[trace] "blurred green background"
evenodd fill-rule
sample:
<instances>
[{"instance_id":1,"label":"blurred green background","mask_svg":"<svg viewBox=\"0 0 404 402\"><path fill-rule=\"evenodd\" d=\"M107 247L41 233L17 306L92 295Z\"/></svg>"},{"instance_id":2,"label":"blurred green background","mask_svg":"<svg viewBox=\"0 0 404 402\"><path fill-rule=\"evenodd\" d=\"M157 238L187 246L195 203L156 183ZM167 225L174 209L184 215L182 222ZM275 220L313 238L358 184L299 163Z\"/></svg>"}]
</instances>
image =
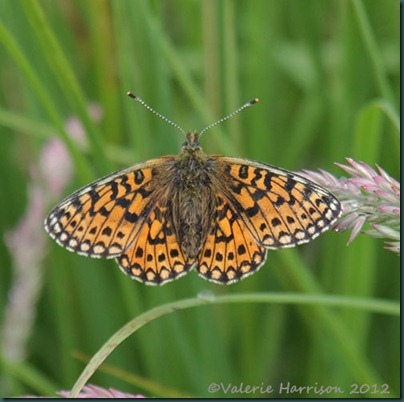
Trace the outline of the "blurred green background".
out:
<instances>
[{"instance_id":1,"label":"blurred green background","mask_svg":"<svg viewBox=\"0 0 404 402\"><path fill-rule=\"evenodd\" d=\"M292 250L269 251L267 262L258 273L239 283L226 287L206 282L193 272L163 287L147 287L124 276L114 261L85 258L62 249L45 234L41 223L52 206L77 188L116 169L159 156L178 153L183 137L179 132L125 96L131 90L157 110L186 129L200 129L256 96L261 103L205 134L201 141L205 152L250 158L292 170L323 168L339 176L345 175L333 162L344 162L345 156L364 161L374 168L377 163L398 180L399 170L399 133L397 128L399 97L399 2L395 0L203 0L68 0L0 0L0 169L1 191L0 228L2 354L1 396L52 395L59 389L70 389L85 365L76 352L90 356L127 321L155 306L210 291L217 295L253 292L296 292L302 295L321 294L399 301L399 257L384 249L382 240L361 235L347 248L348 233L329 232L312 243ZM157 319L138 331L116 350L106 363L121 371L97 372L90 382L148 396L245 397L279 396L275 394L208 393L209 384L273 385L276 390L281 383L341 387L346 393L332 397L364 397L367 392L349 395L353 384L388 385L389 394L373 394L379 398L399 395L399 320L397 316L327 306L238 303L194 308ZM55 196L46 186L46 174L53 173L44 155L46 148L56 158L55 169L65 160L48 144L57 137L67 144L73 163L73 178ZM80 132L81 126L87 138L83 146L66 135ZM23 218L25 224L12 243L10 234ZM99 119L90 116L89 105L103 115ZM54 186L63 183L56 175ZM305 393L286 396L306 397Z\"/></svg>"}]
</instances>

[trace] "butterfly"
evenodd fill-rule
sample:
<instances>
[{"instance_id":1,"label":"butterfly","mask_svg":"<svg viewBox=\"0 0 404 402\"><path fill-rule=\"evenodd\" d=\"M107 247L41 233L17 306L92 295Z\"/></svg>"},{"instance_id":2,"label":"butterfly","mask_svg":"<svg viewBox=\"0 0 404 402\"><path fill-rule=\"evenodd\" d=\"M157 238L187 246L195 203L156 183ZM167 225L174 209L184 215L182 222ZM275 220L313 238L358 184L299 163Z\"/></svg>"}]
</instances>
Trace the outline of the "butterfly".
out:
<instances>
[{"instance_id":1,"label":"butterfly","mask_svg":"<svg viewBox=\"0 0 404 402\"><path fill-rule=\"evenodd\" d=\"M121 270L132 278L150 285L161 285L180 277L194 268L201 277L220 284L231 284L257 271L265 262L268 249L291 247L308 242L331 227L341 214L341 205L337 198L323 187L292 172L266 164L246 159L204 154L198 139L205 131L259 101L255 98L224 118L210 125L200 132L186 132L177 125L161 115L132 93L127 94L158 116L182 131L186 138L179 155L161 157L115 172L80 189L58 204L45 220L45 229L60 245L69 250L86 256L104 258L115 258Z\"/></svg>"}]
</instances>

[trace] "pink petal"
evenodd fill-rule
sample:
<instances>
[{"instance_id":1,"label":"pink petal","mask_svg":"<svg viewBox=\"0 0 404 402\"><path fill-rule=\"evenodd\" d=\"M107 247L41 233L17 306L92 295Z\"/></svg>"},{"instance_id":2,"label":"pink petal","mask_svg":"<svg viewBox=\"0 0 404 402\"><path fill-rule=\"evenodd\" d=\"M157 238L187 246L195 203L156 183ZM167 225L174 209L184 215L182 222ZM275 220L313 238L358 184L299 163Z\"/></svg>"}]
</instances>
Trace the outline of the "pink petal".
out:
<instances>
[{"instance_id":1,"label":"pink petal","mask_svg":"<svg viewBox=\"0 0 404 402\"><path fill-rule=\"evenodd\" d=\"M116 390L112 388L107 389L94 385L89 384L83 387L82 391L77 395L77 398L145 398L145 396L140 394L131 394ZM70 391L60 391L56 394L66 397L70 397Z\"/></svg>"},{"instance_id":2,"label":"pink petal","mask_svg":"<svg viewBox=\"0 0 404 402\"><path fill-rule=\"evenodd\" d=\"M360 216L356 221L353 228L349 239L347 245L349 245L359 233L361 230L363 226L366 221L366 217L362 216Z\"/></svg>"},{"instance_id":3,"label":"pink petal","mask_svg":"<svg viewBox=\"0 0 404 402\"><path fill-rule=\"evenodd\" d=\"M339 163L335 163L337 166L344 170L352 175L357 175L357 170L354 169L346 165L341 164Z\"/></svg>"},{"instance_id":4,"label":"pink petal","mask_svg":"<svg viewBox=\"0 0 404 402\"><path fill-rule=\"evenodd\" d=\"M400 238L400 233L393 229L387 226L378 224L371 224L372 227L384 236L388 238L399 240Z\"/></svg>"},{"instance_id":5,"label":"pink petal","mask_svg":"<svg viewBox=\"0 0 404 402\"><path fill-rule=\"evenodd\" d=\"M400 217L400 208L395 206L387 205L381 205L383 206L379 206L378 208L381 212L385 213L399 215Z\"/></svg>"},{"instance_id":6,"label":"pink petal","mask_svg":"<svg viewBox=\"0 0 404 402\"><path fill-rule=\"evenodd\" d=\"M393 178L389 175L388 175L386 171L380 167L381 166L376 165L379 171L381 176L383 177L394 186L398 188L400 188L400 183Z\"/></svg>"}]
</instances>

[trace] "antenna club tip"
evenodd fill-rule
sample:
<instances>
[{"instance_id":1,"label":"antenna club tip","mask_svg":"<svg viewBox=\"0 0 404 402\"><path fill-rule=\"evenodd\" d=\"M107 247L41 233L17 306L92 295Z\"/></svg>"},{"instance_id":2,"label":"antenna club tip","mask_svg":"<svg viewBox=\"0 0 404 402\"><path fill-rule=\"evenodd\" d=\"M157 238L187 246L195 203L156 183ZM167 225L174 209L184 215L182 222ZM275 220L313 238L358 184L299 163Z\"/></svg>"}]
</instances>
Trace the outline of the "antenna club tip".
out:
<instances>
[{"instance_id":1,"label":"antenna club tip","mask_svg":"<svg viewBox=\"0 0 404 402\"><path fill-rule=\"evenodd\" d=\"M138 97L131 92L129 91L125 94L128 96L134 99L138 99L136 98Z\"/></svg>"},{"instance_id":2,"label":"antenna club tip","mask_svg":"<svg viewBox=\"0 0 404 402\"><path fill-rule=\"evenodd\" d=\"M255 104L259 102L259 99L257 98L255 98L251 100L250 103L251 105Z\"/></svg>"}]
</instances>

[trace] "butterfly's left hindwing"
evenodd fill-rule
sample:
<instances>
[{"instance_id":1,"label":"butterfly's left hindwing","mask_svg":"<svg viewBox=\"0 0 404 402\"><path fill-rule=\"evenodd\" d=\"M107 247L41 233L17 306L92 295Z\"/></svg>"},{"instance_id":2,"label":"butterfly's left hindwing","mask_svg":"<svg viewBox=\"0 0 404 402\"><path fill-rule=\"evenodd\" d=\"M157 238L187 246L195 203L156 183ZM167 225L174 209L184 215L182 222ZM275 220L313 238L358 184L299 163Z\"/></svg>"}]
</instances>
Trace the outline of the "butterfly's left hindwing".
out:
<instances>
[{"instance_id":1,"label":"butterfly's left hindwing","mask_svg":"<svg viewBox=\"0 0 404 402\"><path fill-rule=\"evenodd\" d=\"M186 257L183 253L175 235L171 213L167 206L166 200L161 200L154 208L147 220L142 226L139 234L132 246L118 257L117 261L123 272L135 279L150 285L161 285L186 274L192 266L194 261Z\"/></svg>"},{"instance_id":2,"label":"butterfly's left hindwing","mask_svg":"<svg viewBox=\"0 0 404 402\"><path fill-rule=\"evenodd\" d=\"M267 248L277 249L283 247L290 247L310 241L329 228L335 223L341 212L341 206L338 200L329 192L320 186L291 172L268 165L238 158L224 157L212 157L216 162L215 174L212 176L215 184L224 195L257 242Z\"/></svg>"}]
</instances>

